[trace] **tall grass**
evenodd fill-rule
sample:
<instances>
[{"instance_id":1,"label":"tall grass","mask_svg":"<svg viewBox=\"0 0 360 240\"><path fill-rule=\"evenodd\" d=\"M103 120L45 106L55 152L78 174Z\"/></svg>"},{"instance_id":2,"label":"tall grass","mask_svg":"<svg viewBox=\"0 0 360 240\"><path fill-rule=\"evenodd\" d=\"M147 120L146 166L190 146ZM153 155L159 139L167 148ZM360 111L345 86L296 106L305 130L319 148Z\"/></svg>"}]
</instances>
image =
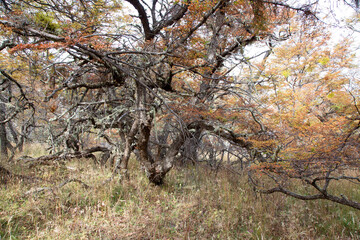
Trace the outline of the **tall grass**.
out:
<instances>
[{"instance_id":1,"label":"tall grass","mask_svg":"<svg viewBox=\"0 0 360 240\"><path fill-rule=\"evenodd\" d=\"M247 183L247 179L224 172L219 172L216 178L208 169L194 167L178 168L170 172L166 179L166 184L161 187L150 185L134 160L130 165L130 180L120 183L115 180L108 183L102 183L112 174L109 169L101 168L86 160L75 160L62 165L40 166L26 173L36 175L45 180L31 183L15 180L0 186L0 239L360 239L360 211L326 201L317 201L307 202L290 198L280 194L262 195L255 193ZM24 195L28 190L47 186L52 187L69 178L77 178L94 187L86 189L76 182L38 194Z\"/></svg>"}]
</instances>

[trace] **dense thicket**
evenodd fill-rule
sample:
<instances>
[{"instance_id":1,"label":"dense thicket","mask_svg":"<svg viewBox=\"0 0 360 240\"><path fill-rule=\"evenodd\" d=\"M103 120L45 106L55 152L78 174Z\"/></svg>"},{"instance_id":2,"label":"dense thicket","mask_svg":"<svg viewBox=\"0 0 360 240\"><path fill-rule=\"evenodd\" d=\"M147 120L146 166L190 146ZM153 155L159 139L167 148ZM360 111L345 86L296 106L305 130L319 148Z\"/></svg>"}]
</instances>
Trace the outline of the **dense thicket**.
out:
<instances>
[{"instance_id":1,"label":"dense thicket","mask_svg":"<svg viewBox=\"0 0 360 240\"><path fill-rule=\"evenodd\" d=\"M101 152L101 163L113 162L114 174L120 172L125 177L131 153L135 153L150 182L161 186L166 175L177 162L197 164L205 161L215 170L225 163L235 172L246 172L252 185L264 193L281 192L303 200L326 199L360 209L359 201L333 194L329 187L331 181L350 181L359 184L359 119L357 77L348 74L353 66L350 45L346 40L337 45L329 42L330 35L317 19L312 5L290 5L285 1L159 1L145 2L137 0L117 1L86 0L80 1L24 1L2 1L2 14L0 20L2 37L1 60L0 138L2 158L8 157L8 150L12 150L11 159L26 139L48 142L50 155L30 160L34 162L81 157L96 157L93 152ZM298 191L290 186L295 180L311 187L309 192Z\"/></svg>"}]
</instances>

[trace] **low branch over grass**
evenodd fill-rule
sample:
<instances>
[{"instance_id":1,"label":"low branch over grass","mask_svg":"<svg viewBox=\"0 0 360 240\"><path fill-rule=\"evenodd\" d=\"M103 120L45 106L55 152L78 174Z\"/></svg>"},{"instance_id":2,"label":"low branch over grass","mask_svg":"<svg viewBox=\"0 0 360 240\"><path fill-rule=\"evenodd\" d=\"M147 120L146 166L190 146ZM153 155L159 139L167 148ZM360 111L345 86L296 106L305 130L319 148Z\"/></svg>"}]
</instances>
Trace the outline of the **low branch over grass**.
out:
<instances>
[{"instance_id":1,"label":"low branch over grass","mask_svg":"<svg viewBox=\"0 0 360 240\"><path fill-rule=\"evenodd\" d=\"M280 186L266 190L262 190L258 189L259 193L269 194L276 193L274 192L279 192L298 199L303 200L316 200L323 199L338 203L344 205L360 210L360 203L352 200L350 200L343 195L340 197L333 195L332 195L327 192L322 193L313 195L302 195L291 191Z\"/></svg>"},{"instance_id":2,"label":"low branch over grass","mask_svg":"<svg viewBox=\"0 0 360 240\"><path fill-rule=\"evenodd\" d=\"M249 176L249 180L255 187L258 192L265 194L282 193L288 196L294 197L294 198L307 201L312 200L317 200L322 199L327 200L344 205L360 210L360 202L350 199L346 197L342 194L340 194L340 197L329 193L328 188L330 181L335 180L348 180L355 184L360 184L360 179L357 177L345 176L333 177L329 176L329 171L327 176L321 177L317 177L312 180L305 180L305 183L310 186L318 192L318 194L302 194L294 192L283 186L277 178L269 174L266 175L277 184L277 187L266 189L262 189L256 182L250 174ZM320 187L317 182L323 179L325 182L324 186Z\"/></svg>"}]
</instances>

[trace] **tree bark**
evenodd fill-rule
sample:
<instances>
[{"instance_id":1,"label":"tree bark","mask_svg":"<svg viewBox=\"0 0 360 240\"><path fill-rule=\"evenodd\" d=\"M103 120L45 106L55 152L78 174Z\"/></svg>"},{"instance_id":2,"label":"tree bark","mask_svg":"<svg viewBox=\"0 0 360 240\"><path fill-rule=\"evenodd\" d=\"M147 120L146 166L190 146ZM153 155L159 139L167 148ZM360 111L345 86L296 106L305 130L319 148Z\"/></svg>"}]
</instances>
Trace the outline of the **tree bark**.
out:
<instances>
[{"instance_id":1,"label":"tree bark","mask_svg":"<svg viewBox=\"0 0 360 240\"><path fill-rule=\"evenodd\" d=\"M185 140L183 146L182 158L183 164L184 162L190 160L194 165L197 161L198 163L198 149L201 139L202 128L196 128L194 133L191 136L191 137Z\"/></svg>"},{"instance_id":2,"label":"tree bark","mask_svg":"<svg viewBox=\"0 0 360 240\"><path fill-rule=\"evenodd\" d=\"M7 159L8 157L8 143L6 130L5 123L1 123L1 122L5 121L5 104L2 102L0 102L0 156L0 160Z\"/></svg>"},{"instance_id":3,"label":"tree bark","mask_svg":"<svg viewBox=\"0 0 360 240\"><path fill-rule=\"evenodd\" d=\"M123 138L125 145L123 150L123 154L120 161L120 162L115 163L118 165L115 168L114 173L118 170L120 170L120 174L125 175L125 177L128 177L127 171L128 169L128 164L130 157L131 153L133 150L133 145L136 133L137 133L139 125L139 120L135 120L129 132L126 137Z\"/></svg>"},{"instance_id":4,"label":"tree bark","mask_svg":"<svg viewBox=\"0 0 360 240\"><path fill-rule=\"evenodd\" d=\"M179 133L178 137L174 140L170 147L166 152L164 157L157 158L152 155L151 151L149 151L150 135L151 135L153 115L150 110L150 104L152 101L152 99L147 92L147 89L141 83L137 82L137 103L139 126L137 146L139 153L138 158L142 167L143 167L150 182L156 185L162 185L166 174L173 166L174 161L175 157L178 153L181 146L182 146L184 137L182 133Z\"/></svg>"},{"instance_id":5,"label":"tree bark","mask_svg":"<svg viewBox=\"0 0 360 240\"><path fill-rule=\"evenodd\" d=\"M157 185L161 185L163 181L162 177L157 177L156 171L154 165L154 161L148 149L149 142L151 130L152 117L149 113L148 96L146 88L139 82L136 83L137 91L137 96L136 103L138 111L139 129L139 135L137 144L137 148L139 152L139 156L138 156L140 163L144 169L150 182L152 182Z\"/></svg>"}]
</instances>

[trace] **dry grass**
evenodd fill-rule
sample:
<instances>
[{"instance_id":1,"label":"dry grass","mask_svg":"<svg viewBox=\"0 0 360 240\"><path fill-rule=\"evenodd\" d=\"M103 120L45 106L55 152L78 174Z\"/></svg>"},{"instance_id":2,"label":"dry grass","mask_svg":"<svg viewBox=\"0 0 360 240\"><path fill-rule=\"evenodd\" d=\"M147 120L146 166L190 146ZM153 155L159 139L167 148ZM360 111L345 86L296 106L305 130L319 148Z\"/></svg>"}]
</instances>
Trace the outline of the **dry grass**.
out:
<instances>
[{"instance_id":1,"label":"dry grass","mask_svg":"<svg viewBox=\"0 0 360 240\"><path fill-rule=\"evenodd\" d=\"M46 180L35 183L27 183L14 180L7 184L0 186L0 239L359 239L360 220L359 211L325 201L306 202L289 198L279 194L263 196L254 193L247 184L246 179L223 172L215 178L211 173L204 169L188 168L175 169L168 175L165 186L159 187L150 185L134 160L131 165L129 181L119 183L115 181L104 184L102 182L112 174L109 170L96 168L89 160L70 161L64 165L52 165L39 167L26 174L34 174ZM29 189L41 186L54 186L69 178L77 178L94 187L86 190L80 183L70 183L61 188L35 195L23 196Z\"/></svg>"}]
</instances>

